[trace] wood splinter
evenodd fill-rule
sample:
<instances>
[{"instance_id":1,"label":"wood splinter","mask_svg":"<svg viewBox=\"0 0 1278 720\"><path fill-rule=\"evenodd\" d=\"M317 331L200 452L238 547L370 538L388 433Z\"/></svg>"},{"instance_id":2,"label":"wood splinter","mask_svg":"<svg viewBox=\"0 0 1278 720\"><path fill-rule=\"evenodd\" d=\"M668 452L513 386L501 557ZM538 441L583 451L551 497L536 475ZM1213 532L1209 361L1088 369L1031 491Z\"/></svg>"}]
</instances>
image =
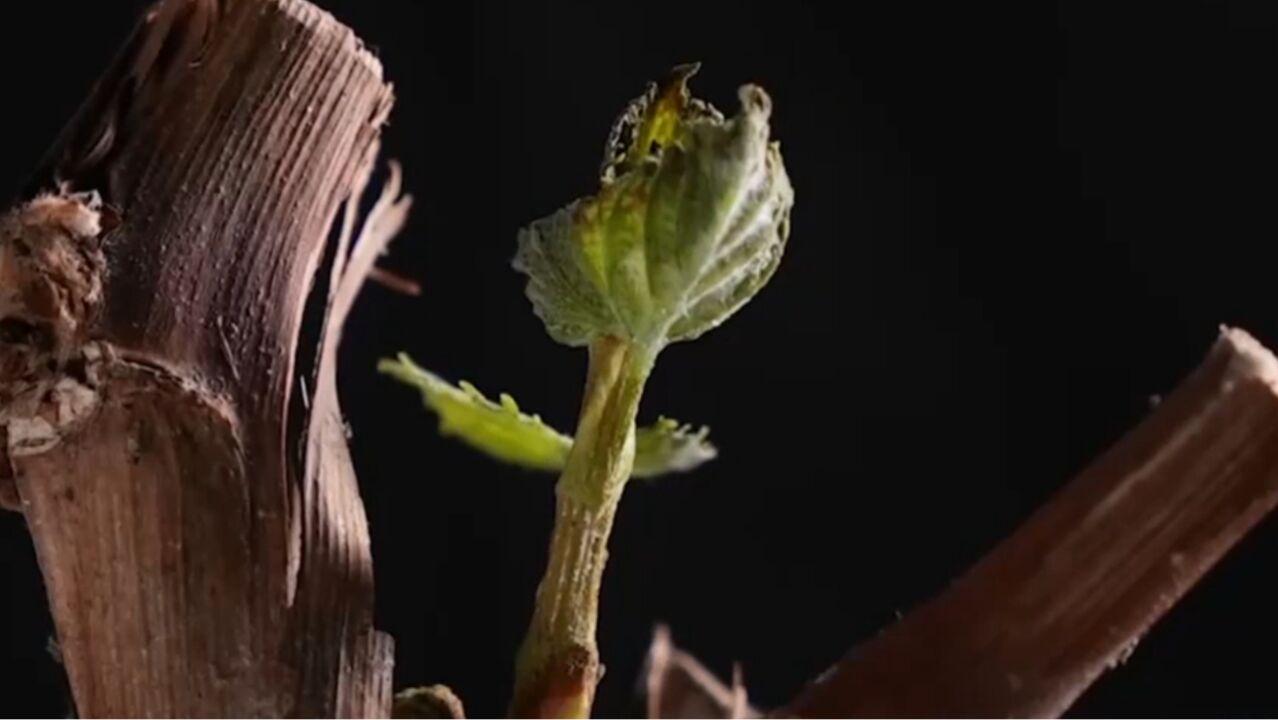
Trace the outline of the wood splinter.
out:
<instances>
[{"instance_id":1,"label":"wood splinter","mask_svg":"<svg viewBox=\"0 0 1278 720\"><path fill-rule=\"evenodd\" d=\"M692 656L674 645L669 627L660 624L656 629L648 654L645 673L647 717L654 720L660 718L761 718L759 711L750 706L739 666L735 667L732 685L726 685Z\"/></svg>"}]
</instances>

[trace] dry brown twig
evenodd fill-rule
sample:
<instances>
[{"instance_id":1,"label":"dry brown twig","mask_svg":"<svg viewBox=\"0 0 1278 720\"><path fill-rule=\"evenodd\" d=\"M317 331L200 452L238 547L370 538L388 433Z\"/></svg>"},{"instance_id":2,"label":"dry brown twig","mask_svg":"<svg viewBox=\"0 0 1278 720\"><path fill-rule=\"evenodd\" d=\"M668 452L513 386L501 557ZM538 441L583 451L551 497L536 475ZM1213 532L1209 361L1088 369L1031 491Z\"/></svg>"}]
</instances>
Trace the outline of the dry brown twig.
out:
<instances>
[{"instance_id":1,"label":"dry brown twig","mask_svg":"<svg viewBox=\"0 0 1278 720\"><path fill-rule=\"evenodd\" d=\"M1225 553L1278 504L1278 359L1242 330L1224 329L1205 361L1130 432L948 589L863 645L811 683L790 704L769 714L778 717L1055 717L1060 715L1103 673L1127 660L1139 640Z\"/></svg>"}]
</instances>

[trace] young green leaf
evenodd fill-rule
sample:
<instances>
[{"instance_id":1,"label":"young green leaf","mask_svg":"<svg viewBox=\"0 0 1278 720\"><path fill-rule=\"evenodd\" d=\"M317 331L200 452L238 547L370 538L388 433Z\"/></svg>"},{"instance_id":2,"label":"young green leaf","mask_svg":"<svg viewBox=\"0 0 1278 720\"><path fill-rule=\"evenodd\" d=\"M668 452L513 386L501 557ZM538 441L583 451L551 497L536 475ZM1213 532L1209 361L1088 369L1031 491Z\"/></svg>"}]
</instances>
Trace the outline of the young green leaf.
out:
<instances>
[{"instance_id":1,"label":"young green leaf","mask_svg":"<svg viewBox=\"0 0 1278 720\"><path fill-rule=\"evenodd\" d=\"M652 90L629 107L611 136L599 194L574 202L521 230L513 266L528 277L527 294L551 337L562 343L581 347L600 337L614 336L636 344L654 355L667 344L695 338L730 318L771 279L782 257L789 234L789 215L795 199L777 143L770 141L771 100L761 88L747 84L738 92L743 109L729 121L708 104L689 97L685 83L698 66L680 66L660 96ZM620 147L622 130L631 125L629 148Z\"/></svg>"},{"instance_id":2,"label":"young green leaf","mask_svg":"<svg viewBox=\"0 0 1278 720\"><path fill-rule=\"evenodd\" d=\"M635 458L632 476L640 478L650 478L671 473L689 471L704 463L717 457L717 450L708 440L709 428L704 426L695 432L690 425L682 425L676 420L663 417L654 425L637 429Z\"/></svg>"},{"instance_id":3,"label":"young green leaf","mask_svg":"<svg viewBox=\"0 0 1278 720\"><path fill-rule=\"evenodd\" d=\"M573 440L547 425L538 416L522 413L512 397L503 393L497 402L488 399L472 385L463 381L455 386L417 365L406 355L400 354L396 360L382 360L378 367L380 371L419 390L427 407L439 415L441 435L454 437L497 460L529 469L547 472L562 472ZM707 441L709 429L695 430L663 416L654 426L637 429L634 477L646 478L689 471L717 456L717 449Z\"/></svg>"},{"instance_id":4,"label":"young green leaf","mask_svg":"<svg viewBox=\"0 0 1278 720\"><path fill-rule=\"evenodd\" d=\"M454 386L436 375L418 366L406 354L400 354L396 360L382 360L378 365L379 371L420 390L424 403L439 415L439 430L442 435L453 437L498 460L530 469L552 472L561 471L572 443L571 439L548 426L536 415L523 414L511 396L502 393L499 404L491 401L472 385L464 381Z\"/></svg>"}]
</instances>

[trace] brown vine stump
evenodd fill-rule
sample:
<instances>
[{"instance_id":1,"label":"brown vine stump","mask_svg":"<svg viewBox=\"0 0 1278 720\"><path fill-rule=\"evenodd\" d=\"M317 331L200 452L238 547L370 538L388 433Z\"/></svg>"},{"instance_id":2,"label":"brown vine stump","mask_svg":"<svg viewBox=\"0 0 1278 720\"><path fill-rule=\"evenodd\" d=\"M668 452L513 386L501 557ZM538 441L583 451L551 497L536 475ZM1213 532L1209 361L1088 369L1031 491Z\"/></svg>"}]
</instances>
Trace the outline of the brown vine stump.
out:
<instances>
[{"instance_id":1,"label":"brown vine stump","mask_svg":"<svg viewBox=\"0 0 1278 720\"><path fill-rule=\"evenodd\" d=\"M0 485L9 484L32 531L75 701L81 716L374 717L390 715L391 641L372 628L372 571L367 529L336 399L334 346L365 265L326 242L339 212L364 187L393 98L377 60L333 17L302 0L162 0L149 11L49 155L28 198L0 222ZM326 310L320 351L298 343L309 298ZM333 267L327 288L314 281L326 257ZM385 204L395 226L407 204Z\"/></svg>"}]
</instances>

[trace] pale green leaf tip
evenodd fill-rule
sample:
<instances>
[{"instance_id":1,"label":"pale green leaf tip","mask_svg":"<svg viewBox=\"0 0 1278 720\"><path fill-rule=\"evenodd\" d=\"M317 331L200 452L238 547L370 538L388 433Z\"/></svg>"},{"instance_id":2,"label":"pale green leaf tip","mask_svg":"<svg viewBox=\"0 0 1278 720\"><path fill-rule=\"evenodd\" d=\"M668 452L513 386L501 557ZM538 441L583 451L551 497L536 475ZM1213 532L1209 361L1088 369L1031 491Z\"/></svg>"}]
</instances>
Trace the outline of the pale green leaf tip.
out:
<instances>
[{"instance_id":1,"label":"pale green leaf tip","mask_svg":"<svg viewBox=\"0 0 1278 720\"><path fill-rule=\"evenodd\" d=\"M439 416L439 433L453 437L494 459L523 468L545 472L557 472L563 469L573 441L570 437L546 425L539 416L522 413L513 397L504 393L499 396L500 403L490 401L471 383L462 381L455 387L436 375L418 366L402 352L395 360L385 359L378 363L379 371L419 390L425 405ZM707 441L708 427L693 432L692 427L662 416L654 426L637 429L634 477L649 478L667 474L687 472L717 456L718 450Z\"/></svg>"},{"instance_id":2,"label":"pale green leaf tip","mask_svg":"<svg viewBox=\"0 0 1278 720\"><path fill-rule=\"evenodd\" d=\"M474 449L502 462L534 470L554 471L562 467L572 440L547 426L538 417L521 414L517 404L509 395L501 394L499 404L489 400L471 383L462 381L455 387L437 376L414 365L410 359L401 354L398 363L384 361L378 365L388 374L420 390L425 405L439 416L439 430L441 434L457 438Z\"/></svg>"},{"instance_id":3,"label":"pale green leaf tip","mask_svg":"<svg viewBox=\"0 0 1278 720\"><path fill-rule=\"evenodd\" d=\"M662 415L654 425L639 429L636 434L636 454L633 475L639 478L650 478L667 474L687 472L718 457L718 449L708 441L710 429L704 426L694 432L691 425L682 424Z\"/></svg>"}]
</instances>

